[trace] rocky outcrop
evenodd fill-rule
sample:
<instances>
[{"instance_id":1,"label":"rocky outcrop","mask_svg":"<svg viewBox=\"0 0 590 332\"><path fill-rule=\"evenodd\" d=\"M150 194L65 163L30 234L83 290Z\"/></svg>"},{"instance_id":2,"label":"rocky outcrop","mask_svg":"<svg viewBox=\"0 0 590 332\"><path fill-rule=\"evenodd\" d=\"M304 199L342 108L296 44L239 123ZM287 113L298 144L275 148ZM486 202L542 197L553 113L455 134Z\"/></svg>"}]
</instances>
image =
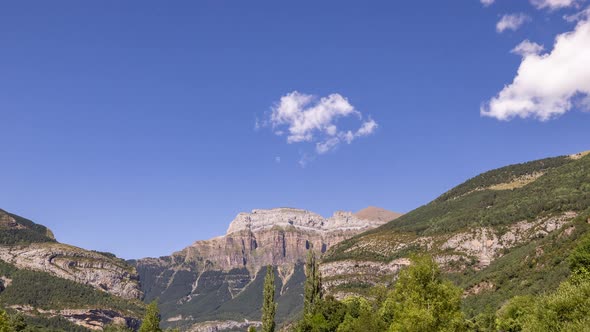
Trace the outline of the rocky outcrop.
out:
<instances>
[{"instance_id":1,"label":"rocky outcrop","mask_svg":"<svg viewBox=\"0 0 590 332\"><path fill-rule=\"evenodd\" d=\"M55 276L91 286L126 299L139 299L142 295L139 285L139 279L134 269L120 260L98 253L58 243L35 243L27 245L0 246L0 259L19 268L46 272Z\"/></svg>"},{"instance_id":2,"label":"rocky outcrop","mask_svg":"<svg viewBox=\"0 0 590 332\"><path fill-rule=\"evenodd\" d=\"M487 267L493 261L504 255L506 250L523 244L561 229L577 216L576 212L570 211L562 214L540 218L532 221L522 221L514 224L504 229L496 229L489 227L478 227L465 231L448 234L442 234L435 237L431 236L418 237L412 234L399 233L394 236L390 234L387 241L378 235L369 235L364 237L348 250L370 252L376 257L387 257L404 256L403 251L409 248L421 249L430 253L444 270L451 271L461 271L469 266L476 270ZM402 267L410 263L405 257L387 261L347 260L327 261L320 266L325 287L331 291L336 297L342 297L347 292L343 286L353 284L361 284L370 285L381 284L390 285L395 279L397 274ZM488 288L483 286L471 291L478 292ZM564 234L572 231L565 229Z\"/></svg>"}]
</instances>

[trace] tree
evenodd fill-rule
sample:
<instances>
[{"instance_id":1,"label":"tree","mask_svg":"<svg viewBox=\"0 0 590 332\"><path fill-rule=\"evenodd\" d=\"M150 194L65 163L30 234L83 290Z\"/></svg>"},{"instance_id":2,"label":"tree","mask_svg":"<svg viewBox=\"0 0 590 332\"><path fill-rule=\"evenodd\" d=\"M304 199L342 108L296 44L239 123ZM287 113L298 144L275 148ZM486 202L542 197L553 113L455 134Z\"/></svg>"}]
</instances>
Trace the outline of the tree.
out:
<instances>
[{"instance_id":1,"label":"tree","mask_svg":"<svg viewBox=\"0 0 590 332\"><path fill-rule=\"evenodd\" d=\"M252 327L251 325L248 329L248 332L257 332L256 327L252 325Z\"/></svg>"},{"instance_id":2,"label":"tree","mask_svg":"<svg viewBox=\"0 0 590 332\"><path fill-rule=\"evenodd\" d=\"M12 332L13 330L9 315L3 310L0 310L0 332Z\"/></svg>"},{"instance_id":3,"label":"tree","mask_svg":"<svg viewBox=\"0 0 590 332\"><path fill-rule=\"evenodd\" d=\"M117 324L111 324L104 327L103 332L130 332L134 331L126 326L125 326Z\"/></svg>"},{"instance_id":4,"label":"tree","mask_svg":"<svg viewBox=\"0 0 590 332\"><path fill-rule=\"evenodd\" d=\"M394 289L383 304L380 310L382 319L390 324L389 331L405 331L409 332L416 331L462 331L465 327L465 323L461 308L461 289L455 286L451 282L443 280L439 267L431 256L422 255L412 257L412 262L409 267L401 271Z\"/></svg>"},{"instance_id":5,"label":"tree","mask_svg":"<svg viewBox=\"0 0 590 332\"><path fill-rule=\"evenodd\" d=\"M590 235L586 235L579 241L577 245L568 257L570 269L574 275L579 275L583 278L585 278L584 275L590 274Z\"/></svg>"},{"instance_id":6,"label":"tree","mask_svg":"<svg viewBox=\"0 0 590 332\"><path fill-rule=\"evenodd\" d=\"M323 298L322 289L321 277L319 269L319 265L317 261L315 253L312 246L309 250L307 255L306 268L306 279L304 289L304 316L313 315L315 310L316 304Z\"/></svg>"},{"instance_id":7,"label":"tree","mask_svg":"<svg viewBox=\"0 0 590 332\"><path fill-rule=\"evenodd\" d=\"M159 311L156 300L154 300L148 305L146 309L146 313L142 322L139 332L162 332L160 326L160 316Z\"/></svg>"},{"instance_id":8,"label":"tree","mask_svg":"<svg viewBox=\"0 0 590 332\"><path fill-rule=\"evenodd\" d=\"M19 332L24 331L27 329L27 325L24 318L22 314L18 313L11 316L10 320L12 328L15 332Z\"/></svg>"},{"instance_id":9,"label":"tree","mask_svg":"<svg viewBox=\"0 0 590 332\"><path fill-rule=\"evenodd\" d=\"M262 319L262 332L274 332L276 327L275 320L275 315L277 306L274 301L275 293L274 274L274 270L272 266L268 264L264 283L263 296Z\"/></svg>"}]
</instances>

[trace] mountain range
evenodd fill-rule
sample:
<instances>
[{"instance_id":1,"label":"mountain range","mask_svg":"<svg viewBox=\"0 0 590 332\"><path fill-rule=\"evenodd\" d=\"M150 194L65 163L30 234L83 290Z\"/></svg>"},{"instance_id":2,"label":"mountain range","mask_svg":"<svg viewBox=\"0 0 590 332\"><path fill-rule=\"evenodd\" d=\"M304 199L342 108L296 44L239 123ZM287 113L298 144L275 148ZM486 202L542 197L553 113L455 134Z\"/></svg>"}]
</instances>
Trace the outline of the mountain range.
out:
<instances>
[{"instance_id":1,"label":"mountain range","mask_svg":"<svg viewBox=\"0 0 590 332\"><path fill-rule=\"evenodd\" d=\"M57 242L49 228L0 209L0 306L23 314L29 322L58 331L84 331L100 329L114 321L136 329L147 302L157 300L161 310L163 325L187 331L243 330L259 320L263 279L268 265L275 266L277 321L287 322L297 318L303 306L304 260L310 249L322 257L320 268L326 292L340 299L352 295L365 295L373 285L394 285L398 272L408 265L413 254L426 251L435 258L447 277L464 290L463 300L464 312L475 315L491 308L495 310L515 295L539 294L553 289L568 276L567 254L590 229L590 154L586 152L512 165L483 173L447 191L431 202L403 215L371 206L355 213L338 211L328 218L309 211L292 208L260 209L238 214L230 224L225 235L196 242L180 251L166 256L125 261L112 254L87 250Z\"/></svg>"}]
</instances>

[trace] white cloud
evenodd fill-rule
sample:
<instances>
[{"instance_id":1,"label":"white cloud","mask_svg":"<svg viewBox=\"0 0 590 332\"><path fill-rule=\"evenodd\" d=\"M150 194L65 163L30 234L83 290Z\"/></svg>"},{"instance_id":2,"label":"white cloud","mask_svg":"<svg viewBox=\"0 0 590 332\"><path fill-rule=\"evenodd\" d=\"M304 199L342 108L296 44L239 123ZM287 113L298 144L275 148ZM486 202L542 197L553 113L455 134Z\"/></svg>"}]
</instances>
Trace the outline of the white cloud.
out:
<instances>
[{"instance_id":1,"label":"white cloud","mask_svg":"<svg viewBox=\"0 0 590 332\"><path fill-rule=\"evenodd\" d=\"M363 115L351 105L347 99L339 94L332 94L326 97L319 98L294 91L283 96L273 108L269 118L265 123L271 126L276 136L286 134L286 139L288 144L305 142L314 143L316 154L325 154L344 142L349 144L357 138L372 134L378 126L376 122L370 118L363 120ZM354 130L350 129L343 130L338 127L338 120L348 118L360 123L360 127Z\"/></svg>"},{"instance_id":2,"label":"white cloud","mask_svg":"<svg viewBox=\"0 0 590 332\"><path fill-rule=\"evenodd\" d=\"M364 122L360 129L357 132L357 136L364 136L372 134L377 127L378 126L376 122L374 120L370 119L368 121Z\"/></svg>"},{"instance_id":3,"label":"white cloud","mask_svg":"<svg viewBox=\"0 0 590 332\"><path fill-rule=\"evenodd\" d=\"M280 156L276 156L275 159L275 163L281 163L281 157Z\"/></svg>"},{"instance_id":4,"label":"white cloud","mask_svg":"<svg viewBox=\"0 0 590 332\"><path fill-rule=\"evenodd\" d=\"M544 46L530 41L529 40L525 40L511 50L511 53L523 56L524 57L530 55L535 55L539 54L544 50Z\"/></svg>"},{"instance_id":5,"label":"white cloud","mask_svg":"<svg viewBox=\"0 0 590 332\"><path fill-rule=\"evenodd\" d=\"M331 150L337 146L340 142L340 139L337 137L332 137L334 138L330 138L325 141L316 143L316 152L319 154L323 154Z\"/></svg>"},{"instance_id":6,"label":"white cloud","mask_svg":"<svg viewBox=\"0 0 590 332\"><path fill-rule=\"evenodd\" d=\"M495 2L495 0L480 0L480 1L485 7L489 6Z\"/></svg>"},{"instance_id":7,"label":"white cloud","mask_svg":"<svg viewBox=\"0 0 590 332\"><path fill-rule=\"evenodd\" d=\"M564 15L563 19L564 18L567 21L571 23L589 19L590 17L590 7L587 8L577 13L569 15Z\"/></svg>"},{"instance_id":8,"label":"white cloud","mask_svg":"<svg viewBox=\"0 0 590 332\"><path fill-rule=\"evenodd\" d=\"M499 34L507 30L512 30L514 31L521 27L523 24L531 20L531 18L524 14L521 13L517 14L509 14L503 15L496 25L496 30Z\"/></svg>"},{"instance_id":9,"label":"white cloud","mask_svg":"<svg viewBox=\"0 0 590 332\"><path fill-rule=\"evenodd\" d=\"M578 1L576 0L531 0L531 3L538 9L545 9L554 10L556 9L570 7L578 5Z\"/></svg>"},{"instance_id":10,"label":"white cloud","mask_svg":"<svg viewBox=\"0 0 590 332\"><path fill-rule=\"evenodd\" d=\"M584 110L589 110L590 86L590 19L586 19L578 23L574 30L557 36L553 48L550 53L540 54L539 45L533 46L523 46L523 42L512 51L521 54L523 58L517 73L512 83L506 86L494 97L482 106L480 111L482 115L502 120L509 120L515 117L527 118L532 117L544 121L561 115L572 109L574 105ZM525 48L531 50L537 48L530 52L524 52Z\"/></svg>"}]
</instances>

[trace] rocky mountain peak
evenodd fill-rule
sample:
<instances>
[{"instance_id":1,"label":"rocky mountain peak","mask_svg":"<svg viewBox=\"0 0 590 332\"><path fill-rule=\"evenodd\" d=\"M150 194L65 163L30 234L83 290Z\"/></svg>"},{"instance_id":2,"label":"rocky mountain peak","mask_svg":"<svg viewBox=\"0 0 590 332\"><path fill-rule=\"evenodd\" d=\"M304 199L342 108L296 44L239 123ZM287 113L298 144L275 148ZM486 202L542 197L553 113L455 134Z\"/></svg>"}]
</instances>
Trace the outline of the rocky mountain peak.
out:
<instances>
[{"instance_id":1,"label":"rocky mountain peak","mask_svg":"<svg viewBox=\"0 0 590 332\"><path fill-rule=\"evenodd\" d=\"M255 209L249 213L245 212L239 213L231 223L227 231L227 234L243 231L249 231L254 232L275 227L284 227L293 226L297 228L315 229L319 230L324 219L321 215L306 210L291 208L275 208L273 209Z\"/></svg>"},{"instance_id":2,"label":"rocky mountain peak","mask_svg":"<svg viewBox=\"0 0 590 332\"><path fill-rule=\"evenodd\" d=\"M361 211L361 214L344 211L336 211L330 218L326 218L316 213L307 210L291 208L255 209L249 213L245 212L239 213L231 223L227 231L227 235L234 233L243 231L256 232L277 227L285 228L290 227L306 231L325 232L359 230L376 227L388 221L395 219L399 214L379 208L371 207Z\"/></svg>"}]
</instances>

